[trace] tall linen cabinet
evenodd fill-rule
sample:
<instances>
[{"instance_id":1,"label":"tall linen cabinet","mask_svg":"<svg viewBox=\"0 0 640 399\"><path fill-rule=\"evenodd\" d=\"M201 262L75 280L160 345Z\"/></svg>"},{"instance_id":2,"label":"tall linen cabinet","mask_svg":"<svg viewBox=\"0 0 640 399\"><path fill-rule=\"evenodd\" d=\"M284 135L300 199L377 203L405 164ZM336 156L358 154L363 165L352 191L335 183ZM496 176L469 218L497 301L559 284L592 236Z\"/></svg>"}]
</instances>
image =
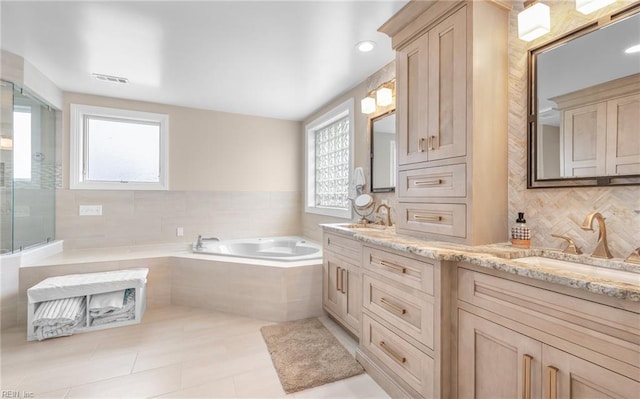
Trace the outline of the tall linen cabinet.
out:
<instances>
[{"instance_id":1,"label":"tall linen cabinet","mask_svg":"<svg viewBox=\"0 0 640 399\"><path fill-rule=\"evenodd\" d=\"M410 2L379 29L391 37L393 47L396 51L398 172L398 232L423 238L474 245L507 241L508 237L507 170L508 58L507 54L508 18L509 9L500 1L468 1Z\"/></svg>"}]
</instances>

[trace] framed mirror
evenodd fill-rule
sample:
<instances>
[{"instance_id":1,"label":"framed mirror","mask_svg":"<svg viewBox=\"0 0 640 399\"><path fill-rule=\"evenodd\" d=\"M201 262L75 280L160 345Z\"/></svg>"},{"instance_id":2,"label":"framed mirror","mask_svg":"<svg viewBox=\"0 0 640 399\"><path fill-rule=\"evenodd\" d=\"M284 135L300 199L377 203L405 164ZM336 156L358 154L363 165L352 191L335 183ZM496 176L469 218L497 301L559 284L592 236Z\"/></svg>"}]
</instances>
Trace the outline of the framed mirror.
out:
<instances>
[{"instance_id":1,"label":"framed mirror","mask_svg":"<svg viewBox=\"0 0 640 399\"><path fill-rule=\"evenodd\" d=\"M528 188L549 187L620 185L640 184L640 5L636 5L575 31L557 40L529 51L528 134Z\"/></svg>"},{"instance_id":2,"label":"framed mirror","mask_svg":"<svg viewBox=\"0 0 640 399\"><path fill-rule=\"evenodd\" d=\"M396 157L396 124L395 109L370 119L369 120L369 129L371 148L370 156L371 158L371 192L391 192L395 191L397 162Z\"/></svg>"}]
</instances>

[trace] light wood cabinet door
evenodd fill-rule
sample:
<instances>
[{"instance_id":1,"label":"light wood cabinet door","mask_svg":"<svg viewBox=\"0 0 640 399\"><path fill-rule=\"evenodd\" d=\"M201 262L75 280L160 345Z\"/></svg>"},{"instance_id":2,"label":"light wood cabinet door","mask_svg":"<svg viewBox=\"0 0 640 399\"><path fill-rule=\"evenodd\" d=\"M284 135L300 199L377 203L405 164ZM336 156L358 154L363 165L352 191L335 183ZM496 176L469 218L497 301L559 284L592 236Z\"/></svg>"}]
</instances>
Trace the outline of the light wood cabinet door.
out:
<instances>
[{"instance_id":1,"label":"light wood cabinet door","mask_svg":"<svg viewBox=\"0 0 640 399\"><path fill-rule=\"evenodd\" d=\"M427 116L428 69L427 62L428 34L425 34L401 50L396 53L397 73L397 114L398 134L397 138L398 146L398 164L403 165L427 161L426 143L427 139Z\"/></svg>"},{"instance_id":2,"label":"light wood cabinet door","mask_svg":"<svg viewBox=\"0 0 640 399\"><path fill-rule=\"evenodd\" d=\"M340 294L341 296L340 287L340 269L341 262L332 254L325 251L323 265L323 305L329 310L339 314L340 312Z\"/></svg>"},{"instance_id":3,"label":"light wood cabinet door","mask_svg":"<svg viewBox=\"0 0 640 399\"><path fill-rule=\"evenodd\" d=\"M509 398L536 399L541 398L542 377L541 372L542 344L535 340L482 318L459 309L458 388L458 398L493 399Z\"/></svg>"},{"instance_id":4,"label":"light wood cabinet door","mask_svg":"<svg viewBox=\"0 0 640 399\"><path fill-rule=\"evenodd\" d=\"M396 53L397 73L398 159L400 165L445 159L466 155L467 111L466 8L463 8L437 25L401 50Z\"/></svg>"},{"instance_id":5,"label":"light wood cabinet door","mask_svg":"<svg viewBox=\"0 0 640 399\"><path fill-rule=\"evenodd\" d=\"M545 395L545 399L587 399L612 398L620 399L624 398L633 399L640 397L640 383L625 377L600 366L544 344L542 357L544 368L544 374L543 378Z\"/></svg>"},{"instance_id":6,"label":"light wood cabinet door","mask_svg":"<svg viewBox=\"0 0 640 399\"><path fill-rule=\"evenodd\" d=\"M357 336L360 330L362 302L362 274L359 267L348 262L331 252L325 250L323 265L323 305L325 309L335 317L341 320L345 326Z\"/></svg>"},{"instance_id":7,"label":"light wood cabinet door","mask_svg":"<svg viewBox=\"0 0 640 399\"><path fill-rule=\"evenodd\" d=\"M341 270L342 275L342 283L344 287L342 299L342 310L343 308L345 322L351 326L355 330L359 332L361 330L362 298L362 272L357 268L349 266Z\"/></svg>"},{"instance_id":8,"label":"light wood cabinet door","mask_svg":"<svg viewBox=\"0 0 640 399\"><path fill-rule=\"evenodd\" d=\"M429 161L444 159L466 155L467 117L467 59L466 8L462 8L429 31L428 58L429 81L428 86L428 126L427 149Z\"/></svg>"},{"instance_id":9,"label":"light wood cabinet door","mask_svg":"<svg viewBox=\"0 0 640 399\"><path fill-rule=\"evenodd\" d=\"M640 94L636 94L608 101L607 106L607 120L606 175L623 175L640 174Z\"/></svg>"}]
</instances>

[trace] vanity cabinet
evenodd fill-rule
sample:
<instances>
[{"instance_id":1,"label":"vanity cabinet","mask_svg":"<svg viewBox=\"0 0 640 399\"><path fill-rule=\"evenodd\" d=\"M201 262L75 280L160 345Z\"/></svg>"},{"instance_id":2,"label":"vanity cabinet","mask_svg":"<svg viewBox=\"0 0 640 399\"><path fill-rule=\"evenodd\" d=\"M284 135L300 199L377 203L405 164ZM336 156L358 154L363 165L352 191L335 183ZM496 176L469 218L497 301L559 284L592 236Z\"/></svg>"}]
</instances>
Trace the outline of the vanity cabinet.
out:
<instances>
[{"instance_id":1,"label":"vanity cabinet","mask_svg":"<svg viewBox=\"0 0 640 399\"><path fill-rule=\"evenodd\" d=\"M397 231L422 238L474 245L504 241L508 238L507 207L507 54L508 10L503 3L487 1L410 2L379 29L390 36L396 53L397 103L398 179Z\"/></svg>"},{"instance_id":2,"label":"vanity cabinet","mask_svg":"<svg viewBox=\"0 0 640 399\"><path fill-rule=\"evenodd\" d=\"M533 399L546 398L637 398L640 391L640 306L633 302L606 301L614 304L597 303L602 299L598 295L582 298L472 270L463 266L458 268L458 398L520 397Z\"/></svg>"},{"instance_id":3,"label":"vanity cabinet","mask_svg":"<svg viewBox=\"0 0 640 399\"><path fill-rule=\"evenodd\" d=\"M325 232L323 240L323 308L356 337L360 338L362 305L362 278L361 265L362 244L348 237Z\"/></svg>"},{"instance_id":4,"label":"vanity cabinet","mask_svg":"<svg viewBox=\"0 0 640 399\"><path fill-rule=\"evenodd\" d=\"M449 348L446 332L439 327L448 323L440 296L442 292L441 282L448 281L447 273L443 275L440 262L376 247L365 245L363 249L363 285L362 334L356 357L374 379L393 397L435 398L449 396L448 376L446 363Z\"/></svg>"}]
</instances>

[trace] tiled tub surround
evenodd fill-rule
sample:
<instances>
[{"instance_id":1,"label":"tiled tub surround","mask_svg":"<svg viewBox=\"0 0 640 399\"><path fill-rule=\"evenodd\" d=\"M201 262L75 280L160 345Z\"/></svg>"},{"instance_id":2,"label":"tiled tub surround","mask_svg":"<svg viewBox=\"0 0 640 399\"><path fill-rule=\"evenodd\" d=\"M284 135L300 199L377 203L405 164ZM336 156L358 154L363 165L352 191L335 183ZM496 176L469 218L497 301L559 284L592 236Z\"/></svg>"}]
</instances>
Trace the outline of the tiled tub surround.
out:
<instances>
[{"instance_id":1,"label":"tiled tub surround","mask_svg":"<svg viewBox=\"0 0 640 399\"><path fill-rule=\"evenodd\" d=\"M25 324L27 311L26 292L28 288L48 277L62 275L143 267L149 268L147 287L147 306L151 308L174 304L216 310L273 321L282 321L319 316L322 308L321 260L293 262L283 262L193 254L186 244L165 244L161 245L135 246L76 250L66 250L58 254L26 264L20 268L17 317L20 325Z\"/></svg>"},{"instance_id":2,"label":"tiled tub surround","mask_svg":"<svg viewBox=\"0 0 640 399\"><path fill-rule=\"evenodd\" d=\"M282 236L298 234L301 228L301 196L299 192L227 192L205 191L113 191L91 190L58 190L56 201L56 239L64 240L66 249L73 249L155 244L177 242L194 242L198 234L226 239L267 236ZM102 205L102 216L79 216L79 205ZM177 236L177 227L183 227L184 236Z\"/></svg>"},{"instance_id":3,"label":"tiled tub surround","mask_svg":"<svg viewBox=\"0 0 640 399\"><path fill-rule=\"evenodd\" d=\"M505 272L546 282L579 289L619 299L640 302L640 266L623 262L623 259L606 260L593 258L588 255L569 255L556 250L536 248L522 249L503 244L482 245L473 247L442 242L426 241L395 233L395 229L354 228L343 224L322 225L326 231L332 231L350 235L355 239L367 243L436 260L467 263L489 269ZM638 284L634 285L622 282L608 280L592 276L518 262L517 257L542 256L560 260L565 260L638 273Z\"/></svg>"}]
</instances>

